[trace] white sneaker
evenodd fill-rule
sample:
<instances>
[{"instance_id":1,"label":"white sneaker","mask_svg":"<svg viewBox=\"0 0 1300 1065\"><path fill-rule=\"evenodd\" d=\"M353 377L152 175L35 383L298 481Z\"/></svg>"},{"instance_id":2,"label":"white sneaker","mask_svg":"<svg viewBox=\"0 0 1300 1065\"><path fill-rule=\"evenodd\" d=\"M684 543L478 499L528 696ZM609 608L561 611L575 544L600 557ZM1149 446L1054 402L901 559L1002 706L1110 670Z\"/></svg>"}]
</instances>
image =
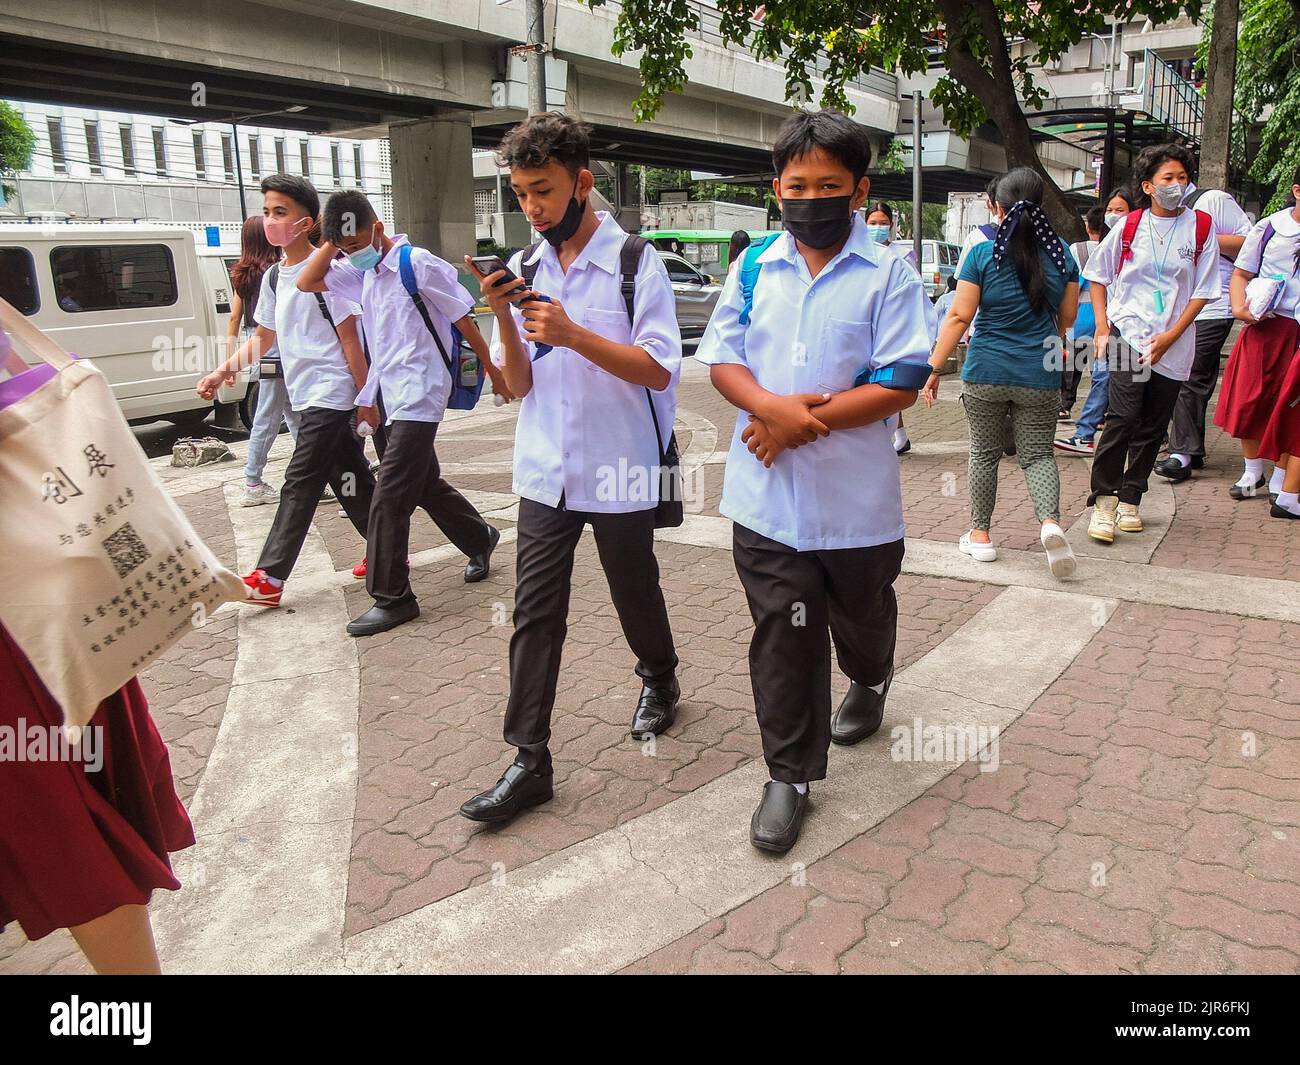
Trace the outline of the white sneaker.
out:
<instances>
[{"instance_id":1,"label":"white sneaker","mask_svg":"<svg viewBox=\"0 0 1300 1065\"><path fill-rule=\"evenodd\" d=\"M1135 533L1143 531L1144 526L1140 517L1138 505L1120 502L1117 509L1116 525L1119 530L1128 533Z\"/></svg>"},{"instance_id":2,"label":"white sneaker","mask_svg":"<svg viewBox=\"0 0 1300 1065\"><path fill-rule=\"evenodd\" d=\"M996 560L997 556L996 547L990 543L973 542L970 537L970 533L968 532L959 537L959 551L981 562L990 562Z\"/></svg>"},{"instance_id":3,"label":"white sneaker","mask_svg":"<svg viewBox=\"0 0 1300 1065\"><path fill-rule=\"evenodd\" d=\"M278 490L265 483L260 483L252 486L245 484L241 504L245 508L278 502Z\"/></svg>"},{"instance_id":4,"label":"white sneaker","mask_svg":"<svg viewBox=\"0 0 1300 1065\"><path fill-rule=\"evenodd\" d=\"M1041 529L1040 540L1046 551L1049 569L1054 577L1061 579L1074 575L1076 562L1070 545L1061 527L1055 523L1046 523Z\"/></svg>"},{"instance_id":5,"label":"white sneaker","mask_svg":"<svg viewBox=\"0 0 1300 1065\"><path fill-rule=\"evenodd\" d=\"M1118 496L1097 496L1095 502L1094 509L1088 527L1088 534L1092 539L1105 543L1113 543L1115 536L1118 501Z\"/></svg>"}]
</instances>

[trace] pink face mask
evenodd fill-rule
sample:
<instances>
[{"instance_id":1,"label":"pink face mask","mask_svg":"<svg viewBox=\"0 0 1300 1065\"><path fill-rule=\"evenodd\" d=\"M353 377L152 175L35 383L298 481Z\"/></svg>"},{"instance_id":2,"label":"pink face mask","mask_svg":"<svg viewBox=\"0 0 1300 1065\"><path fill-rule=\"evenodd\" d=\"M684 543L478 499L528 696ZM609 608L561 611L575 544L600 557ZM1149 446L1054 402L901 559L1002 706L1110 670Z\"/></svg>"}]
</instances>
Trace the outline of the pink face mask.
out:
<instances>
[{"instance_id":1,"label":"pink face mask","mask_svg":"<svg viewBox=\"0 0 1300 1065\"><path fill-rule=\"evenodd\" d=\"M284 247L291 243L301 233L300 224L308 220L304 218L293 220L274 219L270 216L264 215L262 220L266 237L271 244L277 247Z\"/></svg>"}]
</instances>

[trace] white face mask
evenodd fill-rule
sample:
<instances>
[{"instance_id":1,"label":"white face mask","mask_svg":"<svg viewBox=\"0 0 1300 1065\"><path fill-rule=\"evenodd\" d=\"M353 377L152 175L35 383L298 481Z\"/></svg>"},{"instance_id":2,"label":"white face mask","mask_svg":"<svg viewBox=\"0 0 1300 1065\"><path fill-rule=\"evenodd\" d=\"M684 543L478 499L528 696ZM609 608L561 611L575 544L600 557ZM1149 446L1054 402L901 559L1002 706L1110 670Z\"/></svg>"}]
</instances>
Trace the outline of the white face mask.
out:
<instances>
[{"instance_id":1,"label":"white face mask","mask_svg":"<svg viewBox=\"0 0 1300 1065\"><path fill-rule=\"evenodd\" d=\"M1186 184L1153 185L1152 198L1163 210L1174 210L1181 204L1186 192Z\"/></svg>"},{"instance_id":2,"label":"white face mask","mask_svg":"<svg viewBox=\"0 0 1300 1065\"><path fill-rule=\"evenodd\" d=\"M1105 214L1104 221L1107 229L1113 228L1117 224L1125 217L1125 213L1119 212Z\"/></svg>"}]
</instances>

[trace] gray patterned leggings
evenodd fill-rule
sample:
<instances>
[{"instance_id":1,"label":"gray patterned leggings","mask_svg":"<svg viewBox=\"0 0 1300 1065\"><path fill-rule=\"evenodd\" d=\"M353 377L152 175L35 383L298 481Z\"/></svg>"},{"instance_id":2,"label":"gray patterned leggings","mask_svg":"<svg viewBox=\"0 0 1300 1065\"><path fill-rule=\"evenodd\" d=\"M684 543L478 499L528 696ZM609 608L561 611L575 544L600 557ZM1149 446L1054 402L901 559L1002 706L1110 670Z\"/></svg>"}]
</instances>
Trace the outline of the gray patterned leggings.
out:
<instances>
[{"instance_id":1,"label":"gray patterned leggings","mask_svg":"<svg viewBox=\"0 0 1300 1065\"><path fill-rule=\"evenodd\" d=\"M970 427L971 445L969 472L972 530L989 530L997 496L998 467L1003 451L1003 426L1008 410L1011 416L1018 461L1023 469L1038 521L1059 520L1059 479L1053 447L1057 411L1060 399L1059 389L1045 389L964 382L962 400Z\"/></svg>"}]
</instances>

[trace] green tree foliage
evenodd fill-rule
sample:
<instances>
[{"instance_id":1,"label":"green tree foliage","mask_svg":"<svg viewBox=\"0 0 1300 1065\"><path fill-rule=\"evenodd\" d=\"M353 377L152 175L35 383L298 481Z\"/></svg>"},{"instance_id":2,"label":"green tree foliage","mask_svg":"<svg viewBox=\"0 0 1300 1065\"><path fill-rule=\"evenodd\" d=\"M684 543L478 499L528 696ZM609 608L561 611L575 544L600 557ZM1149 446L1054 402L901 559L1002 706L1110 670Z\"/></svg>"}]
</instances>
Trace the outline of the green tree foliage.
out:
<instances>
[{"instance_id":1,"label":"green tree foliage","mask_svg":"<svg viewBox=\"0 0 1300 1065\"><path fill-rule=\"evenodd\" d=\"M16 108L0 99L0 185L6 197L12 193L13 184L5 179L29 166L36 141L34 134Z\"/></svg>"}]
</instances>

